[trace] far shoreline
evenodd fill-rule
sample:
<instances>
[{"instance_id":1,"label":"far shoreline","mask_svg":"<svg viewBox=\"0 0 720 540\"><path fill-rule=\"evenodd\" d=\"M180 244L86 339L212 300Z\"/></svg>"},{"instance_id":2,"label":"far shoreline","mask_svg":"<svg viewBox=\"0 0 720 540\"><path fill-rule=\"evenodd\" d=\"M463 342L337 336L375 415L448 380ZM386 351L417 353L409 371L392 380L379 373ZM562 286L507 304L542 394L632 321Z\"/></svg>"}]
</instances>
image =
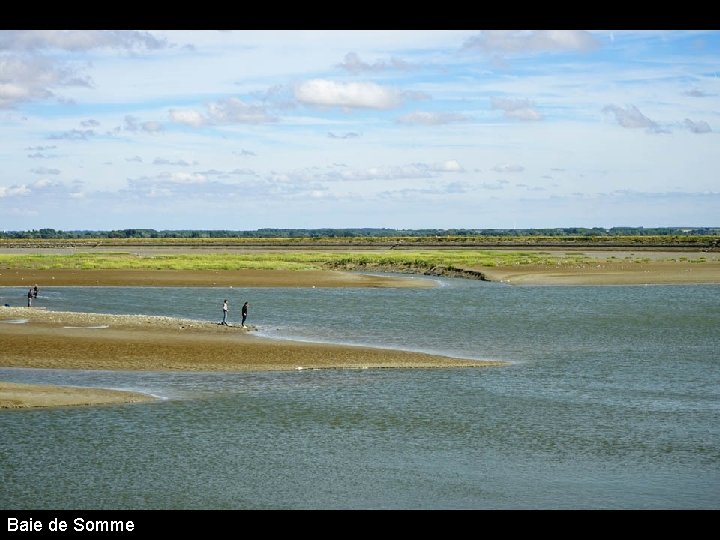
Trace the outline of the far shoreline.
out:
<instances>
[{"instance_id":1,"label":"far shoreline","mask_svg":"<svg viewBox=\"0 0 720 540\"><path fill-rule=\"evenodd\" d=\"M400 266L359 265L352 268L303 270L258 269L216 270L200 269L180 270L158 269L72 269L0 268L0 287L94 286L218 287L372 287L413 288L436 287L438 278L472 279L516 285L609 285L662 284L720 284L720 254L700 251L684 252L680 258L677 252L663 251L645 251L641 260L635 258L636 252L593 250L574 251L587 257L584 262L573 264L529 264L486 266L457 268L439 266L431 269ZM547 254L557 256L560 261L569 250L542 250Z\"/></svg>"}]
</instances>

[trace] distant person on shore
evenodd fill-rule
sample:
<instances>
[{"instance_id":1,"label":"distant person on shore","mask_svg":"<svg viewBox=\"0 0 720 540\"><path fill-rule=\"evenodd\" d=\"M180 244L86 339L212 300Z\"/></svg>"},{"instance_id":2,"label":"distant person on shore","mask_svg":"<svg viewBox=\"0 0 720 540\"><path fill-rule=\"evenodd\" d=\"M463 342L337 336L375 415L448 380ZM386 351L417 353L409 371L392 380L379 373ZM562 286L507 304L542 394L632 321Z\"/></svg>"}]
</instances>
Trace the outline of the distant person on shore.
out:
<instances>
[{"instance_id":1,"label":"distant person on shore","mask_svg":"<svg viewBox=\"0 0 720 540\"><path fill-rule=\"evenodd\" d=\"M27 295L27 306L31 308L33 296L33 287L29 288Z\"/></svg>"},{"instance_id":2,"label":"distant person on shore","mask_svg":"<svg viewBox=\"0 0 720 540\"><path fill-rule=\"evenodd\" d=\"M228 302L226 298L223 302L222 310L223 312L223 318L221 323L219 324L224 325L229 325L227 324L228 306Z\"/></svg>"},{"instance_id":3,"label":"distant person on shore","mask_svg":"<svg viewBox=\"0 0 720 540\"><path fill-rule=\"evenodd\" d=\"M37 283L33 288L33 298L35 298L35 300L38 296L38 288Z\"/></svg>"},{"instance_id":4,"label":"distant person on shore","mask_svg":"<svg viewBox=\"0 0 720 540\"><path fill-rule=\"evenodd\" d=\"M245 302L242 307L241 313L242 317L242 321L241 323L243 328L246 328L245 323L246 320L248 316L248 309L249 305L248 302Z\"/></svg>"}]
</instances>

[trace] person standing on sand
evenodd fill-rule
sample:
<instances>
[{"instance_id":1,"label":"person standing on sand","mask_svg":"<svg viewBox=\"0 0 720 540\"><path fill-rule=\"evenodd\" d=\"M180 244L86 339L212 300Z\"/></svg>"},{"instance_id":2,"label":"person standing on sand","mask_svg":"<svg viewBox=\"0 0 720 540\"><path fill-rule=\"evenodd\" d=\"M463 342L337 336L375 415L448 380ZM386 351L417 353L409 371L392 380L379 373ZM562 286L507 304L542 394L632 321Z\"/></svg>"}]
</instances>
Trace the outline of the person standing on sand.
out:
<instances>
[{"instance_id":1,"label":"person standing on sand","mask_svg":"<svg viewBox=\"0 0 720 540\"><path fill-rule=\"evenodd\" d=\"M246 320L248 316L248 306L249 306L248 302L245 302L242 307L241 313L242 317L242 323L241 323L243 328L246 328L245 323Z\"/></svg>"},{"instance_id":2,"label":"person standing on sand","mask_svg":"<svg viewBox=\"0 0 720 540\"><path fill-rule=\"evenodd\" d=\"M226 298L223 302L223 308L222 306L223 315L223 319L221 323L220 324L224 325L228 325L227 322L228 306L228 302Z\"/></svg>"}]
</instances>

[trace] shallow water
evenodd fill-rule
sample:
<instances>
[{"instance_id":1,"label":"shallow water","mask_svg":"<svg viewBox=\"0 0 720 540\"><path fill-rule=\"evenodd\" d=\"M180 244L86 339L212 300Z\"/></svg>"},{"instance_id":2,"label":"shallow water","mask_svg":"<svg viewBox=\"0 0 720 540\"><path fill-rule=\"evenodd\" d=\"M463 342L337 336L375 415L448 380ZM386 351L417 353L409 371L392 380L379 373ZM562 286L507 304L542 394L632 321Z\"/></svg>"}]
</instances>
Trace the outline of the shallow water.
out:
<instances>
[{"instance_id":1,"label":"shallow water","mask_svg":"<svg viewBox=\"0 0 720 540\"><path fill-rule=\"evenodd\" d=\"M0 369L2 380L106 387L145 391L162 398L149 404L0 412L0 463L4 479L0 494L0 509L161 508L479 508L718 508L720 497L720 285L574 287L519 287L466 280L440 279L434 289L118 288L42 287L36 305L50 309L166 315L220 321L223 298L230 299L230 322L238 323L241 304L250 301L249 321L264 336L410 349L475 359L502 359L512 363L506 367L481 369L397 370L306 370L281 373L153 373ZM0 303L22 305L25 288L0 288Z\"/></svg>"}]
</instances>

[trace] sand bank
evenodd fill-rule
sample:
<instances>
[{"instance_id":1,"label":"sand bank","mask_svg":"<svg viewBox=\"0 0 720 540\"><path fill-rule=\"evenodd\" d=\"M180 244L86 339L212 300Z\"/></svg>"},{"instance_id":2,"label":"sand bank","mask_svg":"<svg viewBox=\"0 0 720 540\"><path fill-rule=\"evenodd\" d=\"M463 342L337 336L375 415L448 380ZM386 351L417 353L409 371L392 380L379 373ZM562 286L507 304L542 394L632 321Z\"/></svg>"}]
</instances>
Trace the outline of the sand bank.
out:
<instances>
[{"instance_id":1,"label":"sand bank","mask_svg":"<svg viewBox=\"0 0 720 540\"><path fill-rule=\"evenodd\" d=\"M428 354L375 348L274 340L253 335L253 327L224 326L211 322L156 316L130 315L115 315L37 310L33 308L0 308L0 338L4 345L0 358L0 365L4 367L120 370L251 371L309 368L467 367L499 364L478 362ZM3 324L5 320L16 324ZM14 323L23 320L27 323Z\"/></svg>"},{"instance_id":2,"label":"sand bank","mask_svg":"<svg viewBox=\"0 0 720 540\"><path fill-rule=\"evenodd\" d=\"M121 403L140 403L154 400L151 396L139 393L107 389L23 384L0 381L0 409L10 409L57 406L99 405Z\"/></svg>"},{"instance_id":3,"label":"sand bank","mask_svg":"<svg viewBox=\"0 0 720 540\"><path fill-rule=\"evenodd\" d=\"M531 265L512 268L493 268L482 270L487 279L517 285L594 285L691 284L720 284L720 262L712 261L698 263L657 261L645 263L588 263L576 266L536 267Z\"/></svg>"},{"instance_id":4,"label":"sand bank","mask_svg":"<svg viewBox=\"0 0 720 540\"><path fill-rule=\"evenodd\" d=\"M720 252L690 251L677 252L658 250L635 251L575 249L576 250L543 250L542 253L553 255L560 259L560 264L503 266L474 268L483 273L488 280L518 285L631 285L654 284L720 284ZM573 264L562 263L563 258L579 255L589 259L581 263Z\"/></svg>"},{"instance_id":5,"label":"sand bank","mask_svg":"<svg viewBox=\"0 0 720 540\"><path fill-rule=\"evenodd\" d=\"M253 335L253 327L220 326L216 323L155 316L98 314L50 311L24 307L0 307L0 340L3 344L0 359L1 367L105 370L192 371L252 371L318 369L437 368L472 368L503 365L496 361L476 361L405 351L266 339ZM18 406L19 398L6 396L6 391L0 386L0 402L10 399ZM78 396L78 404L86 403L88 397L84 393ZM55 399L48 399L47 405L57 405Z\"/></svg>"},{"instance_id":6,"label":"sand bank","mask_svg":"<svg viewBox=\"0 0 720 540\"><path fill-rule=\"evenodd\" d=\"M299 270L139 270L132 269L118 270L101 269L97 270L57 269L40 270L34 269L0 269L0 286L80 286L154 286L177 287L337 287L407 287L412 288L437 286L433 280L422 276L381 276L339 271Z\"/></svg>"}]
</instances>

